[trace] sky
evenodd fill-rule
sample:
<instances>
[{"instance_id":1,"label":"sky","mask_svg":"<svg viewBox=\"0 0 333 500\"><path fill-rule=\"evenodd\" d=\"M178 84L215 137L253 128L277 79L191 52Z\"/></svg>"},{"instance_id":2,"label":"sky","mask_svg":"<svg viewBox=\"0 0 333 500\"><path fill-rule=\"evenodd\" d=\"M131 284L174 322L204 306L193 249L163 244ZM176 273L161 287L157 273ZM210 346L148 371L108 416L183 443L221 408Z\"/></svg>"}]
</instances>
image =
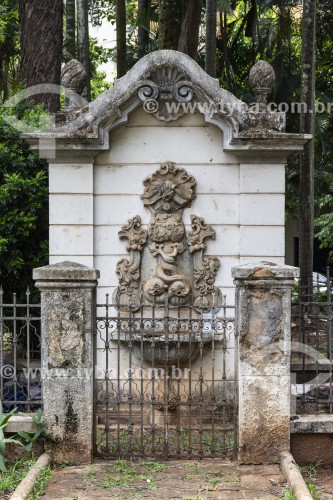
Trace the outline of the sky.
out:
<instances>
[{"instance_id":1,"label":"sky","mask_svg":"<svg viewBox=\"0 0 333 500\"><path fill-rule=\"evenodd\" d=\"M94 38L97 38L98 44L106 48L114 48L116 45L116 35L115 28L110 23L103 19L101 26L94 26L96 27L89 26L89 35ZM99 66L100 71L105 71L106 75L106 80L112 82L116 79L116 63L112 61L107 62L109 63L104 63Z\"/></svg>"}]
</instances>

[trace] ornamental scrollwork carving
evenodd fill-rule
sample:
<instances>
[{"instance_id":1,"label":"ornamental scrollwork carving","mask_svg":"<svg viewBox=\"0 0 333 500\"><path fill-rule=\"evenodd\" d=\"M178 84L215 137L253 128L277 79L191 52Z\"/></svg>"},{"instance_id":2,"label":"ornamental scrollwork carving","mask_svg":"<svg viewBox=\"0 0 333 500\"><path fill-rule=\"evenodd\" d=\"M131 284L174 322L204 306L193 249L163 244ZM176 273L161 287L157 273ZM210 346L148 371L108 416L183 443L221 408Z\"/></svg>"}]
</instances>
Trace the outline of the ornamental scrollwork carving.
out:
<instances>
[{"instance_id":1,"label":"ornamental scrollwork carving","mask_svg":"<svg viewBox=\"0 0 333 500\"><path fill-rule=\"evenodd\" d=\"M149 208L152 213L173 213L181 210L180 214L180 218L182 225L181 213L184 208L190 205L195 196L195 192L196 182L193 176L188 175L184 169L176 167L174 163L170 162L166 162L161 165L160 169L144 181L145 190L141 197L145 206Z\"/></svg>"},{"instance_id":2,"label":"ornamental scrollwork carving","mask_svg":"<svg viewBox=\"0 0 333 500\"><path fill-rule=\"evenodd\" d=\"M141 265L141 253L146 242L148 234L146 229L141 229L141 220L139 215L128 221L128 224L124 225L118 234L119 234L120 239L128 239L127 249L130 253L130 258L128 259L124 258L119 261L116 268L116 272L119 280L118 297L122 297L121 304L137 303L139 299L140 263Z\"/></svg>"},{"instance_id":3,"label":"ornamental scrollwork carving","mask_svg":"<svg viewBox=\"0 0 333 500\"><path fill-rule=\"evenodd\" d=\"M156 303L186 304L191 300L194 306L201 312L208 309L219 309L221 305L221 292L214 284L216 275L220 264L218 257L203 255L206 248L206 238L215 239L215 230L197 215L191 215L191 230L187 235L182 217L184 209L190 206L195 196L196 180L182 168L178 168L173 162L166 162L150 177L144 181L144 192L141 196L143 203L150 211L152 215L147 230L141 228L141 220L138 215L121 228L119 236L128 240L127 249L130 253L130 259L122 259L118 262L116 271L119 279L117 294L120 304L139 306L139 294L142 293L149 302ZM143 253L145 265L143 266Z\"/></svg>"},{"instance_id":4,"label":"ornamental scrollwork carving","mask_svg":"<svg viewBox=\"0 0 333 500\"><path fill-rule=\"evenodd\" d=\"M206 245L203 241L207 238L215 239L215 230L211 226L204 223L204 219L199 217L195 215L191 215L191 223L192 231L188 235L189 252L191 253L206 249Z\"/></svg>"},{"instance_id":5,"label":"ornamental scrollwork carving","mask_svg":"<svg viewBox=\"0 0 333 500\"><path fill-rule=\"evenodd\" d=\"M195 296L194 305L200 308L218 309L221 305L221 293L219 288L214 285L217 272L220 266L220 262L217 257L209 256L204 256L203 253L206 248L205 238L215 239L215 230L209 225L205 224L204 219L192 214L191 221L192 231L188 233L189 252L193 255L193 267Z\"/></svg>"},{"instance_id":6,"label":"ornamental scrollwork carving","mask_svg":"<svg viewBox=\"0 0 333 500\"><path fill-rule=\"evenodd\" d=\"M186 103L192 101L194 93L192 82L188 81L183 73L176 68L165 66L156 70L150 74L149 78L143 81L138 91L138 97L144 102L148 100L152 100L156 101L157 107L156 111L152 116L161 121L172 121L176 120L183 115L183 111L181 107L181 103Z\"/></svg>"}]
</instances>

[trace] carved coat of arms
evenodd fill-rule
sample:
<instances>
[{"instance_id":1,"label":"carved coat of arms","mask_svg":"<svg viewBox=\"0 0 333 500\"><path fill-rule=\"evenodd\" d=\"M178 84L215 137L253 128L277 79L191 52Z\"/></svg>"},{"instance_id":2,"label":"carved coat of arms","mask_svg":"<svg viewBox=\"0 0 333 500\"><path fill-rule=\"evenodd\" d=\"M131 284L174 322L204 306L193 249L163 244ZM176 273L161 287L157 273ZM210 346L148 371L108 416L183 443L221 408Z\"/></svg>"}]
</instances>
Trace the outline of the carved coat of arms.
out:
<instances>
[{"instance_id":1,"label":"carved coat of arms","mask_svg":"<svg viewBox=\"0 0 333 500\"><path fill-rule=\"evenodd\" d=\"M220 264L218 257L204 255L207 238L215 239L215 230L197 215L191 215L191 231L187 232L182 217L184 209L191 206L192 201L195 197L196 180L182 168L178 168L173 162L166 162L150 177L144 181L144 192L141 196L143 203L151 212L151 218L147 230L141 227L141 218L137 215L121 228L119 236L128 240L127 248L131 257L122 259L118 262L116 270L120 282L116 292L118 304L138 307L143 293L146 301L154 303L190 304L201 311L221 308L221 293L219 288L214 285L216 274Z\"/></svg>"}]
</instances>

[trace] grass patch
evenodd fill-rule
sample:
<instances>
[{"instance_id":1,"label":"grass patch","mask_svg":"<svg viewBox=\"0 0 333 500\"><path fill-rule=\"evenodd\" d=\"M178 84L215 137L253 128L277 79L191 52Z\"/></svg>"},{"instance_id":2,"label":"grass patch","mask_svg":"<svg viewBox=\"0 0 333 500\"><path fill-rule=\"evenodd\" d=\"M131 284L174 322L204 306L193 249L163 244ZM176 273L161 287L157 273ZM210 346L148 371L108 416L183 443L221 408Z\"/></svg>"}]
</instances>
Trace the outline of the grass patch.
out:
<instances>
[{"instance_id":1,"label":"grass patch","mask_svg":"<svg viewBox=\"0 0 333 500\"><path fill-rule=\"evenodd\" d=\"M156 482L156 478L152 477L157 473L160 472L165 468L165 465L157 462L149 461L138 463L121 459L117 459L113 464L111 472L106 473L106 477L93 480L95 487L106 489L109 488L116 488L133 489L137 491L146 490L157 490ZM91 474L89 479L92 479Z\"/></svg>"},{"instance_id":2,"label":"grass patch","mask_svg":"<svg viewBox=\"0 0 333 500\"><path fill-rule=\"evenodd\" d=\"M52 471L50 467L45 467L47 468L44 468L39 476L34 488L33 494L29 497L29 500L37 500L41 497L40 496L44 490L50 479L51 479Z\"/></svg>"},{"instance_id":3,"label":"grass patch","mask_svg":"<svg viewBox=\"0 0 333 500\"><path fill-rule=\"evenodd\" d=\"M35 462L37 460L34 458L30 459L26 459L22 458L24 459L17 460L8 465L6 472L2 472L0 479L0 494L7 494L13 492L16 488L20 482L26 475L30 468Z\"/></svg>"},{"instance_id":4,"label":"grass patch","mask_svg":"<svg viewBox=\"0 0 333 500\"><path fill-rule=\"evenodd\" d=\"M283 497L282 495L281 500L296 500L295 496L292 490L287 490L283 493Z\"/></svg>"},{"instance_id":5,"label":"grass patch","mask_svg":"<svg viewBox=\"0 0 333 500\"><path fill-rule=\"evenodd\" d=\"M0 477L0 493L8 495L14 491L36 461L37 457L31 458L23 458L12 462L8 464L7 471L2 473ZM29 498L29 500L37 500L48 482L51 476L51 469L48 467L43 470L35 486L33 493Z\"/></svg>"},{"instance_id":6,"label":"grass patch","mask_svg":"<svg viewBox=\"0 0 333 500\"><path fill-rule=\"evenodd\" d=\"M319 500L320 498L320 494L319 489L315 483L316 478L317 474L317 470L320 465L322 465L322 461L317 461L319 462L313 462L309 465L308 466L300 467L300 471L302 474L309 490L314 500Z\"/></svg>"},{"instance_id":7,"label":"grass patch","mask_svg":"<svg viewBox=\"0 0 333 500\"><path fill-rule=\"evenodd\" d=\"M142 467L146 467L151 470L155 472L160 472L164 470L165 469L165 465L161 463L157 462L149 461L145 461L147 462L142 462L141 465Z\"/></svg>"},{"instance_id":8,"label":"grass patch","mask_svg":"<svg viewBox=\"0 0 333 500\"><path fill-rule=\"evenodd\" d=\"M64 468L74 466L80 465L80 462L78 461L67 460L63 460L60 465L61 468Z\"/></svg>"}]
</instances>

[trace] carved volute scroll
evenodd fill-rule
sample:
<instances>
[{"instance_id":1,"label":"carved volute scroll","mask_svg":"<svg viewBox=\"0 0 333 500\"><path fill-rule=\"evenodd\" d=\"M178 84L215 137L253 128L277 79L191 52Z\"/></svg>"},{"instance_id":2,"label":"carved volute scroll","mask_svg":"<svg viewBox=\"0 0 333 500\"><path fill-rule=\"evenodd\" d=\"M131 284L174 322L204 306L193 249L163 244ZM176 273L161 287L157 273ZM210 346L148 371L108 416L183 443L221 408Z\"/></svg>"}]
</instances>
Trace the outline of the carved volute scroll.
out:
<instances>
[{"instance_id":1,"label":"carved volute scroll","mask_svg":"<svg viewBox=\"0 0 333 500\"><path fill-rule=\"evenodd\" d=\"M123 298L122 303L127 304L131 303L137 305L139 300L139 285L140 275L141 253L147 240L147 231L141 228L141 220L140 216L137 216L127 222L129 224L124 225L119 233L119 237L122 239L126 238L128 241L127 249L130 253L130 259L122 259L117 263L116 271L119 280L118 295Z\"/></svg>"},{"instance_id":2,"label":"carved volute scroll","mask_svg":"<svg viewBox=\"0 0 333 500\"><path fill-rule=\"evenodd\" d=\"M220 289L214 286L215 279L220 263L219 258L212 256L203 256L206 246L204 240L207 238L215 239L215 231L211 226L204 223L204 219L192 214L191 219L192 230L188 235L189 252L193 254L194 274L194 287L196 291L194 305L203 308L217 307L221 301L221 294Z\"/></svg>"},{"instance_id":3,"label":"carved volute scroll","mask_svg":"<svg viewBox=\"0 0 333 500\"><path fill-rule=\"evenodd\" d=\"M120 238L128 238L127 249L130 253L130 259L122 259L118 262L116 271L119 279L119 286L116 292L120 304L128 304L135 308L139 304L141 287L146 301L158 303L164 303L167 297L170 303L181 304L189 303L191 296L194 304L201 311L205 309L219 309L221 302L221 294L219 289L213 285L220 263L217 257L203 255L206 248L205 239L215 239L215 231L210 225L206 225L203 219L197 216L191 216L192 230L187 235L182 217L184 209L190 206L195 196L196 180L183 169L177 167L171 162L166 162L150 177L144 181L145 188L141 199L152 215L147 230L141 228L141 218L136 216L125 225L119 233ZM145 251L150 253L146 258L146 263L151 259L150 268L153 272L143 269L142 255Z\"/></svg>"},{"instance_id":4,"label":"carved volute scroll","mask_svg":"<svg viewBox=\"0 0 333 500\"><path fill-rule=\"evenodd\" d=\"M139 89L138 94L139 98L144 102L148 100L155 100L158 105L158 109L154 115L155 118L161 121L173 121L178 119L183 114L180 108L178 113L176 109L173 111L167 108L166 103L179 103L190 102L193 98L194 95L192 82L188 81L185 76L178 68L168 67L161 67L152 72L147 80L142 81L142 84Z\"/></svg>"}]
</instances>

